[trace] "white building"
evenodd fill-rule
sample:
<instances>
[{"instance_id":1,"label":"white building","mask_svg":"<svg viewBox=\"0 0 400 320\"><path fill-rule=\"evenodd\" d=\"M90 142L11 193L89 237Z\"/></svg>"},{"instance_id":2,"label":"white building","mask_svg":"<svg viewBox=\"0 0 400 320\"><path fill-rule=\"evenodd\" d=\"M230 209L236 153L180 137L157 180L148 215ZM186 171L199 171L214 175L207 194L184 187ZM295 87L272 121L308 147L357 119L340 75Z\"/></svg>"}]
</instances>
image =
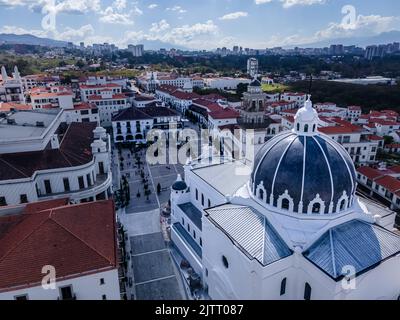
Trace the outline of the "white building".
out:
<instances>
[{"instance_id":1,"label":"white building","mask_svg":"<svg viewBox=\"0 0 400 320\"><path fill-rule=\"evenodd\" d=\"M8 76L6 70L4 66L1 67L0 90L0 101L5 102L14 102L25 103L24 88L22 80L19 72L17 67L15 65L14 72L11 77Z\"/></svg>"},{"instance_id":2,"label":"white building","mask_svg":"<svg viewBox=\"0 0 400 320\"><path fill-rule=\"evenodd\" d=\"M110 88L111 89L105 89L101 90L99 94L93 95L87 97L87 101L97 106L99 113L100 124L105 127L111 126L112 116L121 110L128 108L131 105L128 103L128 99L126 95L120 93L118 94L114 93L114 90Z\"/></svg>"},{"instance_id":3,"label":"white building","mask_svg":"<svg viewBox=\"0 0 400 320\"><path fill-rule=\"evenodd\" d=\"M110 167L110 139L103 128L97 127L97 123L65 123L65 117L62 110L37 110L14 112L1 120L0 133L0 160L2 164L0 170L0 206L12 205L64 197L68 196L75 202L84 202L96 200L108 199L112 192L112 177Z\"/></svg>"},{"instance_id":4,"label":"white building","mask_svg":"<svg viewBox=\"0 0 400 320\"><path fill-rule=\"evenodd\" d=\"M122 86L118 84L114 83L103 83L99 84L86 84L80 85L80 92L82 101L86 102L88 101L90 96L96 96L100 95L104 91L112 91L113 94L121 94L122 92Z\"/></svg>"},{"instance_id":5,"label":"white building","mask_svg":"<svg viewBox=\"0 0 400 320\"><path fill-rule=\"evenodd\" d=\"M159 107L149 106L140 108L132 107L122 110L113 116L112 123L114 142L117 143L145 143L149 140L147 136L148 132L153 129L158 129L166 132L168 138L170 134L174 134L176 138L179 138L179 132L183 129L183 125L180 114L171 109L164 107Z\"/></svg>"},{"instance_id":6,"label":"white building","mask_svg":"<svg viewBox=\"0 0 400 320\"><path fill-rule=\"evenodd\" d=\"M30 93L31 102L33 109L54 108L69 109L73 109L73 102L74 94L69 88L65 88L61 90L55 90L56 87L51 87L51 88L38 91Z\"/></svg>"},{"instance_id":7,"label":"white building","mask_svg":"<svg viewBox=\"0 0 400 320\"><path fill-rule=\"evenodd\" d=\"M251 299L296 299L300 300L321 299L398 299L400 295L399 259L400 249L400 237L389 230L393 228L395 214L370 202L356 196L356 172L351 159L342 146L327 136L318 132L318 115L308 100L296 115L294 130L281 133L266 143L257 155L254 164L217 160L210 164L209 155L205 154L197 161L189 162L185 167L185 182L180 179L171 187L172 221L171 235L175 246L200 276L211 298L244 300ZM346 278L349 273L355 277Z\"/></svg>"},{"instance_id":8,"label":"white building","mask_svg":"<svg viewBox=\"0 0 400 320\"><path fill-rule=\"evenodd\" d=\"M393 209L398 210L400 209L400 166L394 166L387 168L385 163L381 163L376 167L361 167L357 169L357 180L361 190L380 201L380 202Z\"/></svg>"},{"instance_id":9,"label":"white building","mask_svg":"<svg viewBox=\"0 0 400 320\"><path fill-rule=\"evenodd\" d=\"M140 44L138 45L128 45L128 51L131 52L134 57L139 57L143 56L144 50L144 45Z\"/></svg>"},{"instance_id":10,"label":"white building","mask_svg":"<svg viewBox=\"0 0 400 320\"><path fill-rule=\"evenodd\" d=\"M252 80L244 78L219 77L215 78L206 78L204 79L205 85L206 88L224 90L236 90L238 85L241 84L249 84L253 81Z\"/></svg>"},{"instance_id":11,"label":"white building","mask_svg":"<svg viewBox=\"0 0 400 320\"><path fill-rule=\"evenodd\" d=\"M247 61L247 74L252 78L257 77L259 72L259 64L257 59L255 58L249 58Z\"/></svg>"},{"instance_id":12,"label":"white building","mask_svg":"<svg viewBox=\"0 0 400 320\"><path fill-rule=\"evenodd\" d=\"M349 119L351 121L357 120L362 114L362 108L359 106L349 106L347 109L347 119Z\"/></svg>"},{"instance_id":13,"label":"white building","mask_svg":"<svg viewBox=\"0 0 400 320\"><path fill-rule=\"evenodd\" d=\"M281 95L281 100L282 100L290 102L296 102L298 108L301 108L304 104L306 100L307 96L306 94L302 93L301 93L286 92Z\"/></svg>"},{"instance_id":14,"label":"white building","mask_svg":"<svg viewBox=\"0 0 400 320\"><path fill-rule=\"evenodd\" d=\"M114 203L110 200L70 206L68 198L56 200L34 203L0 210L0 300L120 300L120 290L118 270L118 249L116 241L116 229ZM54 288L45 289L42 285L42 279L48 286L52 270L54 273Z\"/></svg>"},{"instance_id":15,"label":"white building","mask_svg":"<svg viewBox=\"0 0 400 320\"><path fill-rule=\"evenodd\" d=\"M196 87L201 89L204 88L204 81L202 77L196 76L181 76L175 73L148 72L138 78L138 84L147 91L151 91L151 92L155 91L155 87L162 86L172 86L176 88L184 88L188 83L192 89Z\"/></svg>"}]
</instances>

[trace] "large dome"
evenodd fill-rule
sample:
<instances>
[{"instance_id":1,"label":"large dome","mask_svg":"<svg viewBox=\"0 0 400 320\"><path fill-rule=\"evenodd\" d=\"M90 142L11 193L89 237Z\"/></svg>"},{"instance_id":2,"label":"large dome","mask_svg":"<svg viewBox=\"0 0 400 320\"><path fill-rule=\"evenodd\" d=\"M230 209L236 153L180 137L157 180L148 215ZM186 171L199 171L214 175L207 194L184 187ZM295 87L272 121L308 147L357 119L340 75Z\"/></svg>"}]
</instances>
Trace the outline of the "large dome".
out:
<instances>
[{"instance_id":1,"label":"large dome","mask_svg":"<svg viewBox=\"0 0 400 320\"><path fill-rule=\"evenodd\" d=\"M356 186L356 180L355 169L351 158L342 146L325 135L319 134L317 130L311 130L315 120L310 117L305 117L295 122L295 130L286 132L275 137L265 144L255 158L253 171L251 177L252 191L255 197L267 204L280 209L303 214L328 214L346 211L352 205ZM311 119L312 123L304 123L304 118ZM303 125L307 125L307 132L302 131ZM304 115L304 107L299 113Z\"/></svg>"}]
</instances>

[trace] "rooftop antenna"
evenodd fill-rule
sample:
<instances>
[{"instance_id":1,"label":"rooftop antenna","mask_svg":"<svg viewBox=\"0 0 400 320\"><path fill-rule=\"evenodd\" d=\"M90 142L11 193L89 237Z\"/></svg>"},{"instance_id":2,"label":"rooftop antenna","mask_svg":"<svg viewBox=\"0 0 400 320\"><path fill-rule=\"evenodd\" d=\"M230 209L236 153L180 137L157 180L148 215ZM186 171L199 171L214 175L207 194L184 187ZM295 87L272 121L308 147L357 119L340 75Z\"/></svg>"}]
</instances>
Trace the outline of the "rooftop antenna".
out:
<instances>
[{"instance_id":1,"label":"rooftop antenna","mask_svg":"<svg viewBox=\"0 0 400 320\"><path fill-rule=\"evenodd\" d=\"M310 72L310 77L309 88L307 98L307 100L311 100L312 88L312 84L313 78L311 73Z\"/></svg>"},{"instance_id":2,"label":"rooftop antenna","mask_svg":"<svg viewBox=\"0 0 400 320\"><path fill-rule=\"evenodd\" d=\"M310 75L309 90L308 94L311 96L312 92L312 84L313 78L311 73Z\"/></svg>"}]
</instances>

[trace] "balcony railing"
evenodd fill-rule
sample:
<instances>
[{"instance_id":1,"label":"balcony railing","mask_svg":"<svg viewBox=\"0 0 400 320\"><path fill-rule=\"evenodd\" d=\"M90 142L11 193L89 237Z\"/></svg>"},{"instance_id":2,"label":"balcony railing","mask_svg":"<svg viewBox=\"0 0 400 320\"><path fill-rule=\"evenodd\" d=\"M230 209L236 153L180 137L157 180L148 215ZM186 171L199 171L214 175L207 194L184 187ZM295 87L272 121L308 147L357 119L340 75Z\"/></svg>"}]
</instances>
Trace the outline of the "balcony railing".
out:
<instances>
[{"instance_id":1,"label":"balcony railing","mask_svg":"<svg viewBox=\"0 0 400 320\"><path fill-rule=\"evenodd\" d=\"M111 185L112 181L112 175L110 171L109 173L105 174L100 174L96 176L96 182L92 185L90 187L79 190L75 190L49 194L39 195L39 200L48 200L68 195L73 199L79 199L92 197L106 190Z\"/></svg>"}]
</instances>

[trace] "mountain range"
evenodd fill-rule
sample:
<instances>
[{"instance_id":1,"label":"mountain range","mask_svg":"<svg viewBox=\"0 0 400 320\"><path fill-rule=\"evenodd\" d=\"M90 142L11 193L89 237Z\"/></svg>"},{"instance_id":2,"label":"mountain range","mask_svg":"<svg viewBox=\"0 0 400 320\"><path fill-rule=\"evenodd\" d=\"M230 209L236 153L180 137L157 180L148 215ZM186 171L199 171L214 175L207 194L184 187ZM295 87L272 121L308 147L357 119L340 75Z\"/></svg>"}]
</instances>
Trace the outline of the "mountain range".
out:
<instances>
[{"instance_id":1,"label":"mountain range","mask_svg":"<svg viewBox=\"0 0 400 320\"><path fill-rule=\"evenodd\" d=\"M63 41L60 41L47 38L41 38L33 35L27 34L18 35L14 34L9 34L1 33L0 36L0 43L2 42L10 44L16 44L37 45L51 47L63 47L67 46L67 42Z\"/></svg>"},{"instance_id":2,"label":"mountain range","mask_svg":"<svg viewBox=\"0 0 400 320\"><path fill-rule=\"evenodd\" d=\"M315 48L328 47L332 44L342 44L346 46L355 45L359 47L365 47L370 45L374 45L385 44L396 42L400 42L400 31L394 30L393 31L385 32L377 35L371 36L360 37L342 38L331 39L307 44L301 44L296 46L301 47L306 47Z\"/></svg>"},{"instance_id":3,"label":"mountain range","mask_svg":"<svg viewBox=\"0 0 400 320\"><path fill-rule=\"evenodd\" d=\"M385 44L395 42L400 42L400 31L394 30L393 31L382 33L378 35L362 37L340 38L305 44L298 44L297 47L314 47L314 48L330 46L332 44L355 45L361 47L365 47L369 45L374 45ZM37 45L51 47L66 47L68 42L46 38L42 38L28 34L19 35L13 34L6 34L2 33L0 36L0 43L18 44ZM142 42L147 50L157 50L161 48L169 49L173 48L183 50L189 50L186 47L163 42L156 40L143 40ZM290 48L294 46L286 46Z\"/></svg>"}]
</instances>

